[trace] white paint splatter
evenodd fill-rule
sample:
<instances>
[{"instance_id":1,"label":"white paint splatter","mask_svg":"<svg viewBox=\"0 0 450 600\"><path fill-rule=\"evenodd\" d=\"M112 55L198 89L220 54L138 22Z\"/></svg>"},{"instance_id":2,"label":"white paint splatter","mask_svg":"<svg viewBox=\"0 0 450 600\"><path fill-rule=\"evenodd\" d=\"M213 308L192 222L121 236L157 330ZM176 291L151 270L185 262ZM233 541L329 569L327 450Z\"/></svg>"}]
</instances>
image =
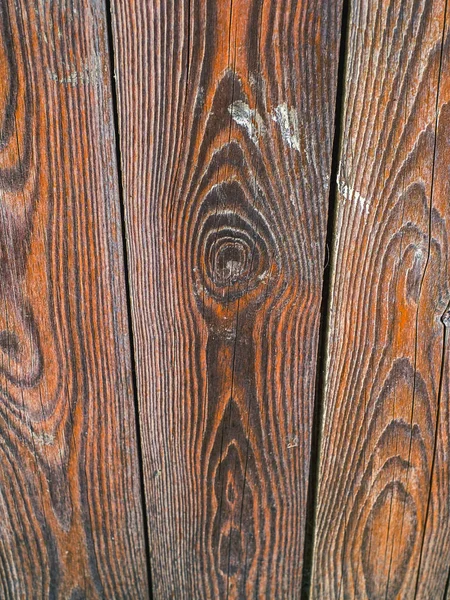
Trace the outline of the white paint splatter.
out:
<instances>
[{"instance_id":1,"label":"white paint splatter","mask_svg":"<svg viewBox=\"0 0 450 600\"><path fill-rule=\"evenodd\" d=\"M55 443L55 435L52 433L41 432L37 433L36 432L32 432L33 439L39 443L41 445L51 445Z\"/></svg>"},{"instance_id":2,"label":"white paint splatter","mask_svg":"<svg viewBox=\"0 0 450 600\"><path fill-rule=\"evenodd\" d=\"M288 146L300 152L300 134L298 116L296 109L292 107L289 109L286 103L282 103L273 110L272 119L279 124L283 140L288 144Z\"/></svg>"},{"instance_id":3,"label":"white paint splatter","mask_svg":"<svg viewBox=\"0 0 450 600\"><path fill-rule=\"evenodd\" d=\"M343 196L344 199L351 201L355 201L355 200L359 203L361 210L368 214L369 212L369 203L358 191L353 189L339 176L337 183L339 193Z\"/></svg>"},{"instance_id":4,"label":"white paint splatter","mask_svg":"<svg viewBox=\"0 0 450 600\"><path fill-rule=\"evenodd\" d=\"M298 436L291 434L287 436L287 448L289 449L293 448L298 447L299 443L299 439Z\"/></svg>"},{"instance_id":5,"label":"white paint splatter","mask_svg":"<svg viewBox=\"0 0 450 600\"><path fill-rule=\"evenodd\" d=\"M249 136L255 144L258 140L259 136L265 132L265 128L263 120L261 116L256 109L250 108L248 104L240 100L237 100L228 107L228 110L235 122L246 130Z\"/></svg>"},{"instance_id":6,"label":"white paint splatter","mask_svg":"<svg viewBox=\"0 0 450 600\"><path fill-rule=\"evenodd\" d=\"M49 75L52 80L58 83L74 86L98 83L102 81L102 67L100 59L95 55L93 55L91 61L86 63L81 70L77 70L73 69L63 76L61 76L56 72L48 70Z\"/></svg>"},{"instance_id":7,"label":"white paint splatter","mask_svg":"<svg viewBox=\"0 0 450 600\"><path fill-rule=\"evenodd\" d=\"M284 142L290 147L299 152L300 152L300 131L298 114L295 108L289 108L285 102L275 107L270 115L273 120L279 125ZM244 128L252 141L256 143L261 135L265 134L266 130L263 119L256 109L252 109L248 104L238 99L227 108L234 121L240 126Z\"/></svg>"}]
</instances>

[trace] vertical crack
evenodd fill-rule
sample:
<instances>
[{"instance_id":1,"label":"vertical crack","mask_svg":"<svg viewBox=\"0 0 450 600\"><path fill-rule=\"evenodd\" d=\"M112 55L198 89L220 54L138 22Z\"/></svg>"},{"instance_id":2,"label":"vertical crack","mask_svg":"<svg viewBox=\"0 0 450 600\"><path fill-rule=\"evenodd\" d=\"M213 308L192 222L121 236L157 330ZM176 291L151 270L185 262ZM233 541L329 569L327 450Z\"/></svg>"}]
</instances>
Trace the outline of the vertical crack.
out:
<instances>
[{"instance_id":1,"label":"vertical crack","mask_svg":"<svg viewBox=\"0 0 450 600\"><path fill-rule=\"evenodd\" d=\"M433 208L436 159L439 115L439 103L446 27L448 0L445 0L440 54L437 81L437 85L435 109L434 142L432 161L432 165L428 230L428 249L426 262L420 283L415 322L414 374L411 411L410 426L410 436L408 456L408 460L407 483L409 480L409 476L411 460L412 442L416 389L418 344L419 334L419 313L422 290L430 260L431 255L432 235L432 220ZM420 569L422 560L423 548L426 532L429 509L431 501L431 489L435 460L440 410L440 405L442 378L443 374L442 371L445 355L446 332L447 327L446 312L441 317L444 326L443 347L441 362L441 368L438 395L434 444L433 449L429 488L427 502L417 573L414 598L416 598L419 584ZM400 533L400 538L402 537L405 514L405 507L403 507L402 519Z\"/></svg>"},{"instance_id":2,"label":"vertical crack","mask_svg":"<svg viewBox=\"0 0 450 600\"><path fill-rule=\"evenodd\" d=\"M439 381L436 419L434 445L430 473L430 478L428 496L425 516L423 533L417 570L417 575L415 589L414 599L416 599L418 593L420 576L425 538L431 502L433 477L437 450L437 441L439 428L442 393L445 368L446 354L446 348L448 336L448 330L450 323L450 304L441 318L444 329L443 335L442 350ZM447 579L446 590L448 589L449 582ZM444 596L444 599L447 595L447 590Z\"/></svg>"},{"instance_id":3,"label":"vertical crack","mask_svg":"<svg viewBox=\"0 0 450 600\"><path fill-rule=\"evenodd\" d=\"M450 569L449 567L447 578L443 596L443 600L447 600L448 596L449 598L450 582Z\"/></svg>"},{"instance_id":4,"label":"vertical crack","mask_svg":"<svg viewBox=\"0 0 450 600\"><path fill-rule=\"evenodd\" d=\"M135 418L137 452L143 523L149 598L153 599L152 588L149 531L149 525L147 511L142 449L142 436L139 411L136 360L133 330L133 324L131 308L131 292L128 250L126 240L126 226L122 164L121 157L119 108L118 95L115 77L116 69L114 51L114 37L112 23L112 11L111 0L105 0L105 7L107 31L107 47L110 66L112 115L114 127L117 176L121 224L122 251L125 276L126 303L130 350L131 373Z\"/></svg>"},{"instance_id":5,"label":"vertical crack","mask_svg":"<svg viewBox=\"0 0 450 600\"><path fill-rule=\"evenodd\" d=\"M322 298L320 310L320 323L318 347L316 379L316 388L312 426L310 462L303 561L301 600L306 600L310 597L317 511L321 438L321 431L323 411L325 396L326 371L328 348L328 337L330 313L332 276L335 256L333 252L337 211L337 182L339 167L340 149L344 116L345 74L350 16L350 0L342 0L341 33L339 51L334 124L334 132L328 204L328 213L325 260L322 285Z\"/></svg>"}]
</instances>

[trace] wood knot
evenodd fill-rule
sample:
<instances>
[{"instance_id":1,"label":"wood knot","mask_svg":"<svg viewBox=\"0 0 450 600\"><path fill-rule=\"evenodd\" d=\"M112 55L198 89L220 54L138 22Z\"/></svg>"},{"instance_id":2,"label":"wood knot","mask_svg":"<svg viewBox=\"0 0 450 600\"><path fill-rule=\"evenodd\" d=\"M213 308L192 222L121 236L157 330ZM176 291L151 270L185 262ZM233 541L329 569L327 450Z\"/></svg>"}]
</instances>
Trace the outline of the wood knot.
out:
<instances>
[{"instance_id":1,"label":"wood knot","mask_svg":"<svg viewBox=\"0 0 450 600\"><path fill-rule=\"evenodd\" d=\"M207 266L210 272L210 278L218 288L224 289L230 286L234 286L247 281L251 275L253 250L252 245L252 240L237 230L231 228L231 222L235 220L233 215L229 215L228 219L230 228L229 231L218 231L216 236L213 233L213 239L209 249L209 255L207 258Z\"/></svg>"},{"instance_id":2,"label":"wood knot","mask_svg":"<svg viewBox=\"0 0 450 600\"><path fill-rule=\"evenodd\" d=\"M194 271L195 281L195 290L198 297L203 299L205 295L219 303L229 305L242 298L241 309L246 302L257 302L273 277L276 267L274 258L276 254L273 237L263 216L247 199L244 190L236 181L216 186L209 192L201 206L195 232L196 246Z\"/></svg>"}]
</instances>

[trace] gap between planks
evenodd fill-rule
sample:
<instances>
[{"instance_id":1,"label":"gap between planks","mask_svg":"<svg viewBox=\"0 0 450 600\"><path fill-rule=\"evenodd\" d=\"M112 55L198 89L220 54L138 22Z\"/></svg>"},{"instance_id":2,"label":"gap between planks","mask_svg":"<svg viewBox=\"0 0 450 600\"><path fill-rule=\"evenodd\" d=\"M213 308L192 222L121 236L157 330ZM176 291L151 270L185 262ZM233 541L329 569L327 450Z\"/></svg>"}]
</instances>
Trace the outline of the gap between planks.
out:
<instances>
[{"instance_id":1,"label":"gap between planks","mask_svg":"<svg viewBox=\"0 0 450 600\"><path fill-rule=\"evenodd\" d=\"M149 600L153 600L151 570L148 515L146 508L146 502L145 485L143 472L142 439L138 400L137 374L133 324L131 310L131 300L126 226L121 153L118 101L118 94L116 82L116 72L114 50L114 38L112 22L112 11L111 0L105 0L105 16L107 27L107 47L110 64L111 88L111 97L113 120L113 127L115 135L115 143L117 175L120 210L120 219L125 288L126 292L126 306L130 347L133 403L135 412L137 451L143 523L148 584L148 594Z\"/></svg>"},{"instance_id":2,"label":"gap between planks","mask_svg":"<svg viewBox=\"0 0 450 600\"><path fill-rule=\"evenodd\" d=\"M342 8L341 33L339 52L335 110L334 132L330 176L330 186L328 204L328 213L322 289L321 315L316 377L316 394L313 417L307 506L301 600L306 600L310 599L314 543L316 528L316 515L318 496L318 483L320 459L323 408L326 389L326 375L328 352L329 313L331 302L331 286L334 263L334 243L336 219L337 194L340 152L344 115L345 77L348 47L348 38L350 7L350 0L343 0Z\"/></svg>"}]
</instances>

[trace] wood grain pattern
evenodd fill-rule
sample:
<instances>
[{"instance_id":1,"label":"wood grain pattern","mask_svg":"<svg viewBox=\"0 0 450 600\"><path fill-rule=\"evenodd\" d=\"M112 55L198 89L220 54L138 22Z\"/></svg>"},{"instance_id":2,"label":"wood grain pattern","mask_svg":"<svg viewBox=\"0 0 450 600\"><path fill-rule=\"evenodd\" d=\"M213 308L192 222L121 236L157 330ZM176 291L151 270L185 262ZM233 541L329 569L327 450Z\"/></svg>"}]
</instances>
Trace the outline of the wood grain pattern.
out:
<instances>
[{"instance_id":1,"label":"wood grain pattern","mask_svg":"<svg viewBox=\"0 0 450 600\"><path fill-rule=\"evenodd\" d=\"M334 0L239 0L160 0L154 1L114 0L113 15L119 96L121 146L133 311L154 592L157 598L298 598L300 594L312 416L334 114L341 3Z\"/></svg>"},{"instance_id":2,"label":"wood grain pattern","mask_svg":"<svg viewBox=\"0 0 450 600\"><path fill-rule=\"evenodd\" d=\"M424 286L428 293L422 301L419 319L419 335L424 341L424 350L419 359L420 368L432 373L433 391L437 398L436 421L436 436L432 467L431 484L420 561L418 567L417 598L443 598L450 573L450 473L449 450L450 439L449 386L450 367L449 356L450 296L450 155L449 151L450 129L450 16L447 3L441 68L437 91L437 126L433 180L432 209L430 227L431 243L429 264L424 279Z\"/></svg>"},{"instance_id":3,"label":"wood grain pattern","mask_svg":"<svg viewBox=\"0 0 450 600\"><path fill-rule=\"evenodd\" d=\"M122 251L110 93L110 78L104 6L95 0L48 1L0 0L0 483L0 597L6 599L29 598L146 598L147 588L126 313L125 308Z\"/></svg>"},{"instance_id":4,"label":"wood grain pattern","mask_svg":"<svg viewBox=\"0 0 450 600\"><path fill-rule=\"evenodd\" d=\"M313 578L313 598L443 598L450 564L449 516L448 307L450 298L449 277L449 126L448 103L450 99L448 16L446 0L370 0L351 4L343 135L338 183L339 187L333 275L325 406Z\"/></svg>"}]
</instances>

